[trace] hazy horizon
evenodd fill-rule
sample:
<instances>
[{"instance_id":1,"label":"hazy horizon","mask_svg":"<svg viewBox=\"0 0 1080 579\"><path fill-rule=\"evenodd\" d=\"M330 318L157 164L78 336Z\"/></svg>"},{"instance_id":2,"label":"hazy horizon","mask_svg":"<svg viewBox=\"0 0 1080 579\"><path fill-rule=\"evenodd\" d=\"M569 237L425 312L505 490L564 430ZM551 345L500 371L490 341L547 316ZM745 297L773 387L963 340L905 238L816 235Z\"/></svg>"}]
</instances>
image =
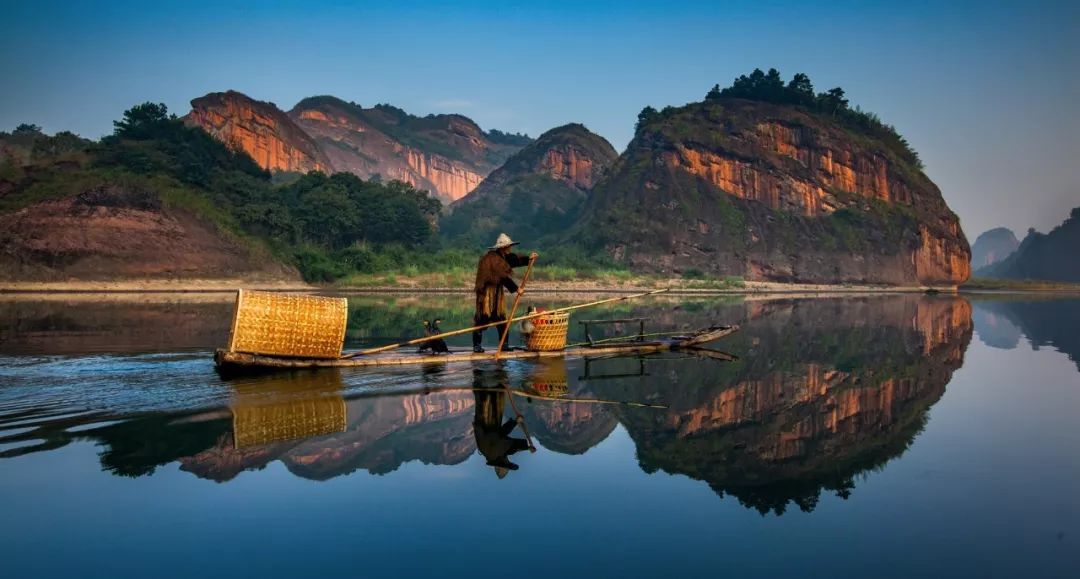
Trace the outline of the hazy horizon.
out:
<instances>
[{"instance_id":1,"label":"hazy horizon","mask_svg":"<svg viewBox=\"0 0 1080 579\"><path fill-rule=\"evenodd\" d=\"M725 85L754 68L777 67L787 79L796 72L808 73L818 91L841 85L854 103L896 126L919 153L971 241L987 229L1005 225L1022 238L1029 227L1048 232L1080 204L1080 178L1072 164L1080 155L1075 101L1080 92L1078 78L1080 9L1072 2L1047 2L1037 11L1020 2L886 5L861 1L823 4L733 2L723 7L689 2L660 6L625 3L555 3L537 6L404 2L389 6L286 2L251 13L241 7L202 2L156 6L125 2L92 7L70 2L5 5L0 68L11 82L0 94L0 131L28 121L50 132L69 130L93 139L109 133L123 110L143 101L165 102L176 114L186 114L191 99L210 92L234 89L287 110L303 97L329 94L367 106L387 102L414 114L462 113L486 128L537 135L566 122L581 122L623 151L630 140L637 114L646 104L659 108L699 101L713 84Z\"/></svg>"}]
</instances>

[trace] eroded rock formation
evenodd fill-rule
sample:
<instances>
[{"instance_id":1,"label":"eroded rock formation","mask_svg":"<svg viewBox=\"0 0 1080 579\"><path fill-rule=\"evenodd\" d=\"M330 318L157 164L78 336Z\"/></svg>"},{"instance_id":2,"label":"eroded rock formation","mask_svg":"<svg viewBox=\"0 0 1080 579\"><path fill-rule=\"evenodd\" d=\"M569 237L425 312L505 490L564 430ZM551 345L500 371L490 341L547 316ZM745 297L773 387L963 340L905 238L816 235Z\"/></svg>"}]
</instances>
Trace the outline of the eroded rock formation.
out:
<instances>
[{"instance_id":1,"label":"eroded rock formation","mask_svg":"<svg viewBox=\"0 0 1080 579\"><path fill-rule=\"evenodd\" d=\"M634 139L612 170L611 177L598 185L579 231L594 231L615 257L641 268L677 273L690 267L721 274L780 281L955 285L968 279L970 250L955 215L945 203L938 189L915 164L868 135L860 134L826 116L791 107L729 98L687 105L641 124Z\"/></svg>"},{"instance_id":2,"label":"eroded rock formation","mask_svg":"<svg viewBox=\"0 0 1080 579\"><path fill-rule=\"evenodd\" d=\"M516 237L531 239L562 230L576 221L590 190L606 173L617 157L615 150L606 140L579 124L569 124L548 131L509 159L498 169L492 173L470 194L452 205L448 216L442 220L440 227L446 236L479 242L495 237L500 231L513 231Z\"/></svg>"},{"instance_id":3,"label":"eroded rock formation","mask_svg":"<svg viewBox=\"0 0 1080 579\"><path fill-rule=\"evenodd\" d=\"M246 151L262 168L272 171L299 172L317 171L330 172L331 163L312 138L302 130L283 112L273 104L252 99L235 90L221 93L211 93L191 101L192 110L185 118L185 122L202 128L234 149Z\"/></svg>"},{"instance_id":4,"label":"eroded rock formation","mask_svg":"<svg viewBox=\"0 0 1080 579\"><path fill-rule=\"evenodd\" d=\"M475 189L486 176L520 146L495 141L471 120L460 115L436 115L420 118L386 105L367 108L332 97L322 96L304 99L289 112L289 116L315 140L331 161L332 170L352 172L366 179L378 174L383 179L398 179L427 190L447 203L460 199Z\"/></svg>"}]
</instances>

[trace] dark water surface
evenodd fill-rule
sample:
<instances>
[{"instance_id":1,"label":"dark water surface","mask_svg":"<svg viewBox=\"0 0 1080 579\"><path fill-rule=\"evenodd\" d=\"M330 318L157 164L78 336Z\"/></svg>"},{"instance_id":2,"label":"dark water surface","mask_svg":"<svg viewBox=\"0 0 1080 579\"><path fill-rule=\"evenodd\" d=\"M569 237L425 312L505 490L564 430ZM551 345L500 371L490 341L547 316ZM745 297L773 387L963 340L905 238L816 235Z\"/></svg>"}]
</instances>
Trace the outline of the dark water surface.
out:
<instances>
[{"instance_id":1,"label":"dark water surface","mask_svg":"<svg viewBox=\"0 0 1080 579\"><path fill-rule=\"evenodd\" d=\"M0 576L482 576L632 576L1075 577L1080 552L1080 300L974 296L887 296L804 299L660 299L591 311L578 318L649 317L655 331L686 331L714 323L739 323L743 331L713 346L740 356L736 361L671 353L634 358L457 364L387 370L352 369L278 374L226 380L214 373L210 357L227 338L232 302L229 296L0 297ZM351 348L418 335L419 319L442 317L444 329L468 325L469 299L458 296L411 298L352 296L347 344ZM533 397L513 396L538 451L528 452L502 384Z\"/></svg>"}]
</instances>

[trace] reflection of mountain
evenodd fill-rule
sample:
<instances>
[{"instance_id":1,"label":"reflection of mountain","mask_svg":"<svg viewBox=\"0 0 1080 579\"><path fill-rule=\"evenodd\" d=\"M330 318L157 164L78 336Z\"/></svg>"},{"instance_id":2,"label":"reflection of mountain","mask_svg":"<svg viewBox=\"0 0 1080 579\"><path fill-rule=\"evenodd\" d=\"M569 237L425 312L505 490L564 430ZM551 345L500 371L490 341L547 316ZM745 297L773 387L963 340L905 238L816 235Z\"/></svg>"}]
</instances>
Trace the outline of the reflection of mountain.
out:
<instances>
[{"instance_id":1,"label":"reflection of mountain","mask_svg":"<svg viewBox=\"0 0 1080 579\"><path fill-rule=\"evenodd\" d=\"M832 490L845 497L854 485L854 476L900 455L923 426L927 409L941 397L953 371L959 367L971 335L970 305L963 299L877 300L773 303L750 313L742 338L750 353L736 364L669 373L665 385L642 383L632 388L631 398L643 398L659 389L672 408L664 412L620 409L620 419L636 443L642 468L650 472L660 469L706 481L719 495L729 494L758 511L783 513L790 501L807 511L813 508L822 490Z\"/></svg>"},{"instance_id":2,"label":"reflection of mountain","mask_svg":"<svg viewBox=\"0 0 1080 579\"><path fill-rule=\"evenodd\" d=\"M106 423L88 428L77 418L61 418L24 433L0 439L0 443L37 441L35 445L0 451L0 458L59 447L75 439L89 439L100 445L102 467L116 474L141 477L172 461L201 478L224 482L278 460L296 476L320 481L362 470L375 474L391 473L409 460L446 466L461 463L477 451L476 423L490 427L479 436L489 445L482 461L507 470L502 452L520 432L503 432L510 409L496 406L484 424L470 387L491 388L507 383L537 398L515 398L535 439L549 451L579 455L603 441L621 423L635 443L643 470L684 474L761 511L783 512L790 503L811 510L824 489L847 496L859 474L880 467L903 452L924 425L928 408L941 397L954 370L960 366L972 332L971 305L961 298L911 296L834 299L658 302L607 312L610 317L648 316L659 329L687 331L709 321L738 322L744 330L717 345L741 356L736 363L674 355L596 360L589 370L579 361L522 362L501 368L479 364L470 371L417 378L416 386L464 389L345 398L342 374L332 371L273 374L233 383L229 407L188 415L158 413L131 417L96 416ZM1070 330L1080 321L1080 301L979 303L980 315L1014 323L1036 343L1050 343L1075 357L1079 346ZM566 398L598 398L663 404L667 409L569 402ZM513 457L526 473L532 466L525 454ZM402 330L373 324L383 334Z\"/></svg>"},{"instance_id":3,"label":"reflection of mountain","mask_svg":"<svg viewBox=\"0 0 1080 579\"><path fill-rule=\"evenodd\" d=\"M564 403L542 401L534 402L530 401L521 406L521 410L532 433L545 448L564 454L581 454L603 441L617 427L618 419L605 406L596 404ZM587 398L593 397L583 384L576 384L572 390L569 385L566 360L559 358L540 359L524 383L525 390L554 398L565 396Z\"/></svg>"},{"instance_id":4,"label":"reflection of mountain","mask_svg":"<svg viewBox=\"0 0 1080 579\"><path fill-rule=\"evenodd\" d=\"M347 431L326 439L307 441L286 455L283 460L291 472L306 478L324 480L361 469L377 474L391 473L407 461L418 460L428 464L456 464L464 461L475 449L471 428L473 399L470 392L445 392L353 401L349 405L349 427Z\"/></svg>"},{"instance_id":5,"label":"reflection of mountain","mask_svg":"<svg viewBox=\"0 0 1080 579\"><path fill-rule=\"evenodd\" d=\"M981 342L988 346L1001 349L1011 349L1016 348L1022 335L1020 328L1004 315L986 302L975 301L973 309L973 319L975 330Z\"/></svg>"},{"instance_id":6,"label":"reflection of mountain","mask_svg":"<svg viewBox=\"0 0 1080 579\"><path fill-rule=\"evenodd\" d=\"M39 300L17 299L0 301L0 351L9 354L80 354L98 352L118 353L218 347L227 339L233 296L206 296L205 298L168 301L127 302L119 300Z\"/></svg>"},{"instance_id":7,"label":"reflection of mountain","mask_svg":"<svg viewBox=\"0 0 1080 579\"><path fill-rule=\"evenodd\" d=\"M975 302L975 310L977 329L982 337L984 327L980 321L987 319L1001 320L1001 324L1008 324L1017 328L1017 340L1020 332L1027 337L1033 347L1050 346L1064 353L1080 367L1080 334L1077 330L1080 325L1080 299L1046 299L1026 300L1002 299ZM1015 341L1011 346L987 342L988 346L1009 348L1017 346Z\"/></svg>"},{"instance_id":8,"label":"reflection of mountain","mask_svg":"<svg viewBox=\"0 0 1080 579\"><path fill-rule=\"evenodd\" d=\"M231 479L244 470L260 468L274 460L281 460L291 472L306 479L324 480L363 469L379 475L390 472L412 459L431 464L456 464L466 459L475 449L470 431L472 399L470 392L452 392L357 399L346 402L339 397L321 400L317 389L305 388L304 396L287 398L279 385L270 391L265 402L247 399L240 392L232 408L234 431L229 435L220 436L215 445L180 460L182 469L203 477L221 481ZM277 419L277 425L254 425L257 433L243 432L238 427L259 422L249 418L254 415ZM265 438L264 432L301 433L307 434L291 441L285 435L278 441ZM250 447L241 444L246 440L257 440L262 435L264 444ZM261 392L266 395L267 384L260 384Z\"/></svg>"}]
</instances>

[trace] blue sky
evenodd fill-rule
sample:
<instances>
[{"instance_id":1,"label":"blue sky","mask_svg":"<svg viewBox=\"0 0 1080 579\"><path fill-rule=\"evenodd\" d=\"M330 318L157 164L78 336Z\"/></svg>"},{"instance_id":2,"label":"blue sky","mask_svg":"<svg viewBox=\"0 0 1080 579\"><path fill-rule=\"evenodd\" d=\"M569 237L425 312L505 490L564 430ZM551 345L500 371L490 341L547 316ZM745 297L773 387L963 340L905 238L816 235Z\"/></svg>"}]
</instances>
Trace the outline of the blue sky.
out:
<instances>
[{"instance_id":1,"label":"blue sky","mask_svg":"<svg viewBox=\"0 0 1080 579\"><path fill-rule=\"evenodd\" d=\"M645 104L660 107L700 100L706 91L756 67L808 73L819 90L842 85L852 101L898 127L919 152L971 239L990 226L1007 225L1021 235L1031 226L1044 231L1063 220L1071 207L1080 205L1080 110L1080 3L1074 2L623 2L252 2L4 2L0 30L0 128L9 130L20 122L37 123L48 131L69 130L95 138L111 131L111 121L133 104L149 100L164 102L176 113L186 113L190 99L212 91L235 89L287 109L307 95L331 94L366 105L387 101L414 113L459 112L474 118L482 127L537 134L565 122L582 122L621 150L631 138L636 115Z\"/></svg>"}]
</instances>

